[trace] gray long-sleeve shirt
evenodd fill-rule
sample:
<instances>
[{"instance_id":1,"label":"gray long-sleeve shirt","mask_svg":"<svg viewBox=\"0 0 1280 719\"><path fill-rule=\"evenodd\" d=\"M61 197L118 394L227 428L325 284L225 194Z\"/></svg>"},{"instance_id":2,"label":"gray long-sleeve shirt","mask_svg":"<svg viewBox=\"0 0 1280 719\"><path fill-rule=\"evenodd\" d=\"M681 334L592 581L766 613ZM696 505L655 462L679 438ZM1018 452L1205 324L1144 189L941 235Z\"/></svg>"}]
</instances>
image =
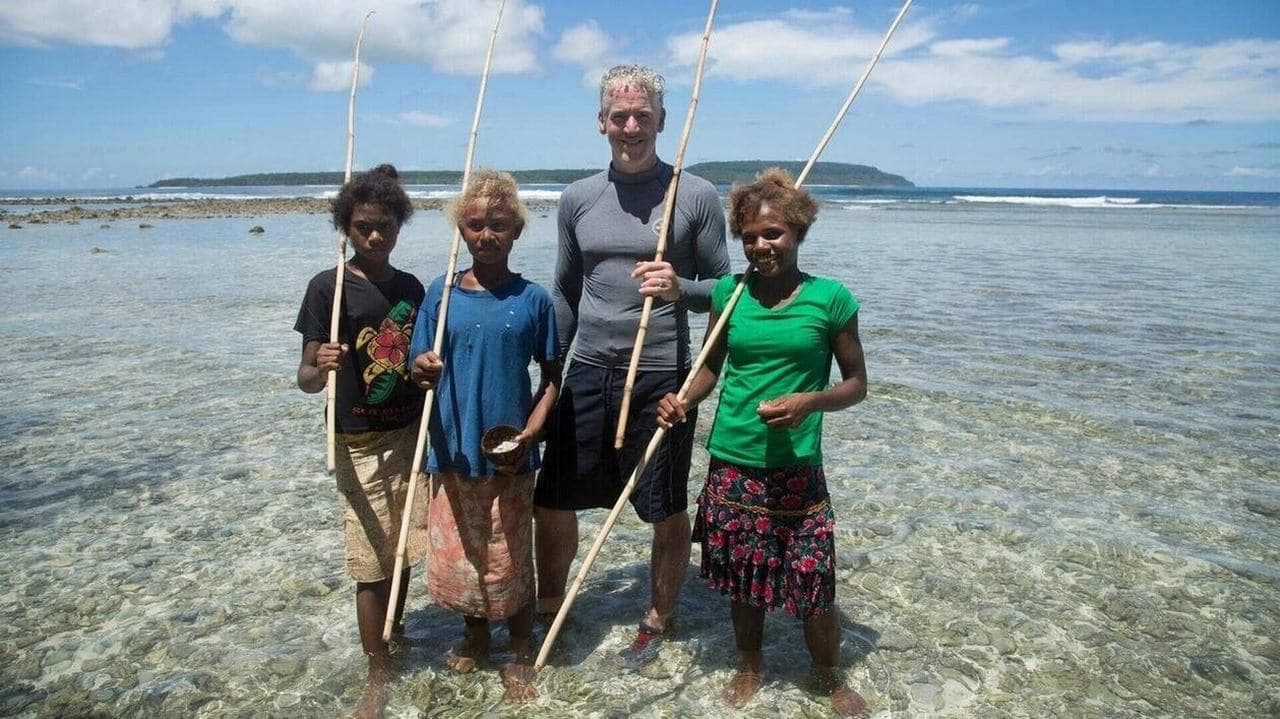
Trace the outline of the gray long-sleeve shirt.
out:
<instances>
[{"instance_id":1,"label":"gray long-sleeve shirt","mask_svg":"<svg viewBox=\"0 0 1280 719\"><path fill-rule=\"evenodd\" d=\"M601 367L626 367L629 362L645 299L638 291L640 281L630 276L637 261L653 260L664 209L664 198L674 169L660 161L653 169L633 176L608 170L573 183L561 195L558 210L559 245L553 291L561 354L565 357L576 335L573 360ZM691 365L688 311L707 312L714 282L730 270L725 237L725 219L721 200L710 182L682 172L676 198L676 210L664 257L681 279L682 297L673 303L655 299L638 368L646 370L675 370Z\"/></svg>"}]
</instances>

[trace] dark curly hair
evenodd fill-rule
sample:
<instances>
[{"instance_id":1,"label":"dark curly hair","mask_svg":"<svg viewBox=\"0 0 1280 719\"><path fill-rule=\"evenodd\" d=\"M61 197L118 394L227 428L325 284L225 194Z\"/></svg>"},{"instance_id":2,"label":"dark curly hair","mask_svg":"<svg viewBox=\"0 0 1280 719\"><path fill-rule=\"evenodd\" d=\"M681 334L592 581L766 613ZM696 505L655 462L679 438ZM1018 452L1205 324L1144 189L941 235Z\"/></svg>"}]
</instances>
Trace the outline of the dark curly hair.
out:
<instances>
[{"instance_id":1,"label":"dark curly hair","mask_svg":"<svg viewBox=\"0 0 1280 719\"><path fill-rule=\"evenodd\" d=\"M399 173L393 165L381 164L364 173L355 176L343 186L331 204L332 224L340 232L347 233L355 205L367 203L379 204L396 217L398 227L404 225L415 211L399 180Z\"/></svg>"},{"instance_id":2,"label":"dark curly hair","mask_svg":"<svg viewBox=\"0 0 1280 719\"><path fill-rule=\"evenodd\" d=\"M730 208L729 223L732 236L740 238L743 225L757 216L762 205L766 204L786 222L799 230L795 241L802 242L818 212L818 204L805 189L795 188L793 179L784 169L773 167L764 170L757 175L755 182L749 185L735 185L729 193Z\"/></svg>"}]
</instances>

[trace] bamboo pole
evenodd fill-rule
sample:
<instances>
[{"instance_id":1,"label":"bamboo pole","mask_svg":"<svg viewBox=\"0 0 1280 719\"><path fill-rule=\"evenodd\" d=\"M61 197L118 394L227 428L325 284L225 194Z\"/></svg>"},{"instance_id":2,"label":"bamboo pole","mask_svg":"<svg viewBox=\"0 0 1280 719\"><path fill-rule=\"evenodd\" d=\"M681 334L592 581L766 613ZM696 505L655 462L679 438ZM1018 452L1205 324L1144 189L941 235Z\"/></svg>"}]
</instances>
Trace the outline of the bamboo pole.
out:
<instances>
[{"instance_id":1,"label":"bamboo pole","mask_svg":"<svg viewBox=\"0 0 1280 719\"><path fill-rule=\"evenodd\" d=\"M639 477L652 459L667 431L660 426L655 432L642 458L633 471L613 509L601 528L550 628L534 665L536 672L544 666L561 626L605 540L634 489ZM798 188L814 165L865 83L913 0L906 0L869 63L831 125L818 144L795 184ZM753 268L749 266L728 300L715 325L709 331L702 348L677 395L680 400L684 400L696 376L704 365L712 347L718 343L730 316L746 285Z\"/></svg>"},{"instance_id":2,"label":"bamboo pole","mask_svg":"<svg viewBox=\"0 0 1280 719\"><path fill-rule=\"evenodd\" d=\"M652 437L640 462L632 473L619 498L598 533L550 627L534 664L534 672L539 671L544 666L569 610L575 600L590 569L597 557L609 532L617 521L635 487L639 477L656 452L666 433L665 429L658 427ZM714 343L709 341L704 343L695 361L692 369L684 381L677 396L682 399L686 396L698 371L705 363ZM746 284L741 282L736 288L725 311L719 318L712 332L718 335L728 320L729 312Z\"/></svg>"},{"instance_id":3,"label":"bamboo pole","mask_svg":"<svg viewBox=\"0 0 1280 719\"><path fill-rule=\"evenodd\" d=\"M424 405L411 468L411 476L403 509L389 600L383 632L383 641L390 641L396 611L399 601L399 589L407 552L407 543L418 478L423 463L431 413L434 405L435 392L433 387L425 393ZM506 0L499 0L497 12L487 49L465 157L461 190L465 192L470 177L479 122L481 117L494 48ZM438 354L442 351L449 305L461 242L461 230L455 226L453 235L432 350ZM428 502L433 488L428 486Z\"/></svg>"},{"instance_id":4,"label":"bamboo pole","mask_svg":"<svg viewBox=\"0 0 1280 719\"><path fill-rule=\"evenodd\" d=\"M355 44L352 81L348 103L345 165L343 185L350 181L353 167L355 134L354 130L355 102L360 69L359 56L369 17L376 11L370 11L364 18ZM347 237L345 227L339 233L334 295L331 310L329 343L338 343L341 303L345 273ZM326 407L326 470L331 473L335 471L336 459L336 370L330 370L326 379L327 402Z\"/></svg>"},{"instance_id":5,"label":"bamboo pole","mask_svg":"<svg viewBox=\"0 0 1280 719\"><path fill-rule=\"evenodd\" d=\"M712 25L719 0L712 0L704 29L691 97L677 152L673 164L673 172L665 198L664 210L654 262L661 261L664 256L673 221L676 196L683 167L684 157L691 132L699 98ZM615 449L620 449L623 445L633 388L655 298L651 295L645 297L641 317L626 376L614 443Z\"/></svg>"},{"instance_id":6,"label":"bamboo pole","mask_svg":"<svg viewBox=\"0 0 1280 719\"><path fill-rule=\"evenodd\" d=\"M841 107L831 125L819 142L805 167L795 181L795 187L800 187L846 115L855 99L862 89L870 74L878 62L891 37L898 27L914 0L906 0L859 79Z\"/></svg>"}]
</instances>

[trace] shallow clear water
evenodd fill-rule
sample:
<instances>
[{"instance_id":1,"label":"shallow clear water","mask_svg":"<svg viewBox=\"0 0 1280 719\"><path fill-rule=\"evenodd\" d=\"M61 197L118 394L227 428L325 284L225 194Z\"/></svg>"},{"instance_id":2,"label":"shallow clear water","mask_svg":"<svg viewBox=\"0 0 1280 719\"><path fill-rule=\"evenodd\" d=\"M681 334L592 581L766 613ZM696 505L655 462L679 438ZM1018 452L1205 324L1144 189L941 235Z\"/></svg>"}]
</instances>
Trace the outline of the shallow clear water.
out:
<instances>
[{"instance_id":1,"label":"shallow clear water","mask_svg":"<svg viewBox=\"0 0 1280 719\"><path fill-rule=\"evenodd\" d=\"M1280 210L1129 209L899 203L825 207L800 256L803 269L844 280L864 304L860 322L871 384L867 402L827 418L826 459L838 517L839 586L850 678L867 695L877 716L1257 716L1280 713L1280 451ZM292 380L300 343L291 326L308 277L333 262L335 237L321 216L284 215L249 219L159 220L152 229L55 224L0 231L0 337L8 349L0 415L0 715L335 716L352 707L364 679L349 582L343 574L335 492L323 468L323 400L297 392ZM607 657L626 642L647 598L647 529L627 513L605 550L539 683L534 710L549 716L822 716L828 705L803 689L807 659L797 624L783 615L766 624L769 682L743 713L725 711L715 699L734 661L725 600L704 590L692 565L678 611L680 634L657 665L638 675L617 675ZM451 677L440 661L460 623L428 602L416 576L392 717L510 714L494 671ZM438 212L421 212L402 234L396 263L427 281L443 269L450 234ZM514 257L529 278L547 284L554 257L554 219L536 214ZM689 489L696 493L707 458L699 449ZM584 546L604 516L584 514Z\"/></svg>"}]
</instances>

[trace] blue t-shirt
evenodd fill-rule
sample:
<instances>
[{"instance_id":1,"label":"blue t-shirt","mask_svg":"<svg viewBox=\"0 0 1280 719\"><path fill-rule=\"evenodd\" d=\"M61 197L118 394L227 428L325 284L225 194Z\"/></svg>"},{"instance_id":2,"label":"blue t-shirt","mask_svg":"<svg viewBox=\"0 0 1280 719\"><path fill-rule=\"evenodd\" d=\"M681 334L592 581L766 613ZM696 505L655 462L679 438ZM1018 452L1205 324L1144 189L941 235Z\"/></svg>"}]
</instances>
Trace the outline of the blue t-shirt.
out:
<instances>
[{"instance_id":1,"label":"blue t-shirt","mask_svg":"<svg viewBox=\"0 0 1280 719\"><path fill-rule=\"evenodd\" d=\"M554 309L549 292L518 275L493 291L463 289L455 283L448 308L448 319L441 354L444 367L435 395L429 429L430 451L425 470L429 472L453 471L467 477L481 477L494 474L494 468L483 454L480 444L485 430L502 423L522 429L532 407L532 385L529 373L529 362L552 360L557 356L557 338ZM427 291L413 332L408 361L410 367L417 355L432 350L444 288L444 276L434 279ZM541 465L535 444L519 472L532 472Z\"/></svg>"}]
</instances>

